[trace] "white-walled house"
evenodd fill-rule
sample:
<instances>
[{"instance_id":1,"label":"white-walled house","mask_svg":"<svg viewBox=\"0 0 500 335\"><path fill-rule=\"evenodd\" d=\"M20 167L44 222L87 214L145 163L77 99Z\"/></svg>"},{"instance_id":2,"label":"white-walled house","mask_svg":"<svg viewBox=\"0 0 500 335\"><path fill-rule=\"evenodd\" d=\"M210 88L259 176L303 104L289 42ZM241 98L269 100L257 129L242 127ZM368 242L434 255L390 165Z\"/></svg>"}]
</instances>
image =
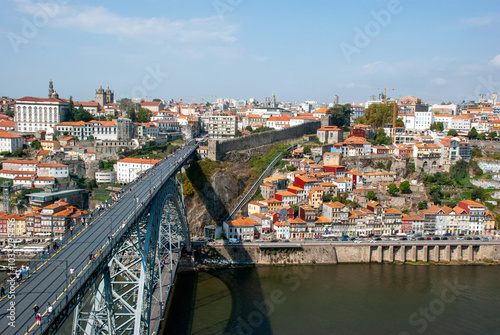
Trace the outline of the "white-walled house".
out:
<instances>
[{"instance_id":1,"label":"white-walled house","mask_svg":"<svg viewBox=\"0 0 500 335\"><path fill-rule=\"evenodd\" d=\"M129 158L125 158L118 161L115 167L117 174L117 182L122 183L128 183L132 181L139 176L142 172L147 170L160 161L155 159L143 159Z\"/></svg>"},{"instance_id":2,"label":"white-walled house","mask_svg":"<svg viewBox=\"0 0 500 335\"><path fill-rule=\"evenodd\" d=\"M69 176L69 169L68 165L62 164L44 164L40 163L37 167L37 175L41 177L42 177L65 178Z\"/></svg>"}]
</instances>

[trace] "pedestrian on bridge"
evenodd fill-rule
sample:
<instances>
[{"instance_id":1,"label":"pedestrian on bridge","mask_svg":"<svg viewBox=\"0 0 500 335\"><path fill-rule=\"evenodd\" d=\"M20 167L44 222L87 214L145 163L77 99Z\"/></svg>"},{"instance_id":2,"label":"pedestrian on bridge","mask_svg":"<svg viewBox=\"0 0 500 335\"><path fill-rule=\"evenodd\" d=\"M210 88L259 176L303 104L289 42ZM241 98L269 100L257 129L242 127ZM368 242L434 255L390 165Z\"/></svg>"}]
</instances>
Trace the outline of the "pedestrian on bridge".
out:
<instances>
[{"instance_id":1,"label":"pedestrian on bridge","mask_svg":"<svg viewBox=\"0 0 500 335\"><path fill-rule=\"evenodd\" d=\"M39 311L39 307L36 303L33 308L35 316L36 316Z\"/></svg>"},{"instance_id":2,"label":"pedestrian on bridge","mask_svg":"<svg viewBox=\"0 0 500 335\"><path fill-rule=\"evenodd\" d=\"M74 278L75 270L72 266L69 271L70 273L71 278L73 279Z\"/></svg>"},{"instance_id":3,"label":"pedestrian on bridge","mask_svg":"<svg viewBox=\"0 0 500 335\"><path fill-rule=\"evenodd\" d=\"M42 318L40 313L36 313L36 322L39 327L41 324L41 318Z\"/></svg>"},{"instance_id":4,"label":"pedestrian on bridge","mask_svg":"<svg viewBox=\"0 0 500 335\"><path fill-rule=\"evenodd\" d=\"M5 294L5 288L3 284L2 285L0 289L0 297L3 297Z\"/></svg>"}]
</instances>

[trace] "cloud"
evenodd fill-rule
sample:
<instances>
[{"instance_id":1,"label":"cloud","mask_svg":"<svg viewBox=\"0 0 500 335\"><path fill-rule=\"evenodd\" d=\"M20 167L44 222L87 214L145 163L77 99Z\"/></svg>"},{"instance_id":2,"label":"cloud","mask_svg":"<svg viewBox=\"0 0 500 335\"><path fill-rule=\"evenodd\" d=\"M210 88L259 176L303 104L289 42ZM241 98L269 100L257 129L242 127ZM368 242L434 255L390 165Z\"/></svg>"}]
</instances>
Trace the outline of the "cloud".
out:
<instances>
[{"instance_id":1,"label":"cloud","mask_svg":"<svg viewBox=\"0 0 500 335\"><path fill-rule=\"evenodd\" d=\"M496 56L489 62L489 63L494 66L500 68L500 54Z\"/></svg>"},{"instance_id":2,"label":"cloud","mask_svg":"<svg viewBox=\"0 0 500 335\"><path fill-rule=\"evenodd\" d=\"M478 17L465 18L460 20L460 22L466 24L470 26L487 26L497 22L500 17L500 13L487 13L482 16Z\"/></svg>"},{"instance_id":3,"label":"cloud","mask_svg":"<svg viewBox=\"0 0 500 335\"><path fill-rule=\"evenodd\" d=\"M434 78L430 80L433 85L440 86L445 85L449 82L446 79L442 78Z\"/></svg>"},{"instance_id":4,"label":"cloud","mask_svg":"<svg viewBox=\"0 0 500 335\"><path fill-rule=\"evenodd\" d=\"M233 35L237 30L237 25L229 24L215 16L203 18L194 18L183 20L170 19L163 17L128 17L117 14L102 6L78 5L54 2L41 4L28 0L17 0L15 3L18 11L24 14L38 15L43 14L48 17L47 25L52 27L75 30L97 34L133 38L139 40L155 40L162 39L168 41L188 42L207 41L220 41L226 43L234 43L238 39Z\"/></svg>"}]
</instances>

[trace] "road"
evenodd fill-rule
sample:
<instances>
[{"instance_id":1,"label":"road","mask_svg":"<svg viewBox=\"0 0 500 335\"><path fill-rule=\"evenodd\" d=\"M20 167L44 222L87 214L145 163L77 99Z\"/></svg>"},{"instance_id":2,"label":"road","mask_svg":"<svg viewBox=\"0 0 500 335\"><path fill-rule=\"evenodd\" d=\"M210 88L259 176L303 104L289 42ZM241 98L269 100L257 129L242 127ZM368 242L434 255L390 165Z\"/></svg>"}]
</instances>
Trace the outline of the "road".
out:
<instances>
[{"instance_id":1,"label":"road","mask_svg":"<svg viewBox=\"0 0 500 335\"><path fill-rule=\"evenodd\" d=\"M150 172L137 182L129 184L124 188L124 192L118 201L92 221L54 254L36 269L31 268L29 277L17 284L12 294L0 298L0 334L21 334L39 332L39 328L44 329L48 324L49 315L46 310L46 306L49 301L57 311L64 303L66 289L71 295L82 283L83 278L99 261L98 257L93 263L89 261L89 253L96 254L100 249L107 250L109 246L108 236L111 234L116 235L133 223L136 214L141 213L141 201L145 207L165 181L186 161L192 152L196 149L196 145L183 147L153 168ZM42 326L36 326L33 304L39 305L42 316ZM69 278L69 268L75 268L75 278ZM156 189L150 196L149 192L156 185ZM6 285L7 293L11 288ZM139 201L135 200L134 196L138 197Z\"/></svg>"}]
</instances>

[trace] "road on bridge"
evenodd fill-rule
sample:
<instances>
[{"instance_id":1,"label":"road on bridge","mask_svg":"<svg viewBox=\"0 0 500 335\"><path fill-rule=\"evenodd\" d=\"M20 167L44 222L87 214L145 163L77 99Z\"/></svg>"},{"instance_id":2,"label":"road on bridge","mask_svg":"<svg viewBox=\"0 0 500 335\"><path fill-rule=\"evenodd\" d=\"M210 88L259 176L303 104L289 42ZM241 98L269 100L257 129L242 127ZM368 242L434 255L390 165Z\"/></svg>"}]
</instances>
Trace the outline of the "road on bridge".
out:
<instances>
[{"instance_id":1,"label":"road on bridge","mask_svg":"<svg viewBox=\"0 0 500 335\"><path fill-rule=\"evenodd\" d=\"M56 313L58 305L63 305L67 296L66 291L72 292L82 284L80 280L91 267L90 254L96 255L98 251L110 243L108 236L113 236L134 222L135 216L141 212L141 206L146 206L164 182L168 180L178 170L194 151L198 145L189 145L181 148L151 169L141 178L125 187L119 200L103 211L68 242L36 269L30 267L30 274L14 287L6 286L6 292L13 291L0 299L0 334L15 334L38 333L48 327L50 316L46 309L47 302L53 304ZM35 313L33 309L35 304L39 305L42 316L42 326L36 326ZM69 269L75 268L74 278L70 278Z\"/></svg>"}]
</instances>

